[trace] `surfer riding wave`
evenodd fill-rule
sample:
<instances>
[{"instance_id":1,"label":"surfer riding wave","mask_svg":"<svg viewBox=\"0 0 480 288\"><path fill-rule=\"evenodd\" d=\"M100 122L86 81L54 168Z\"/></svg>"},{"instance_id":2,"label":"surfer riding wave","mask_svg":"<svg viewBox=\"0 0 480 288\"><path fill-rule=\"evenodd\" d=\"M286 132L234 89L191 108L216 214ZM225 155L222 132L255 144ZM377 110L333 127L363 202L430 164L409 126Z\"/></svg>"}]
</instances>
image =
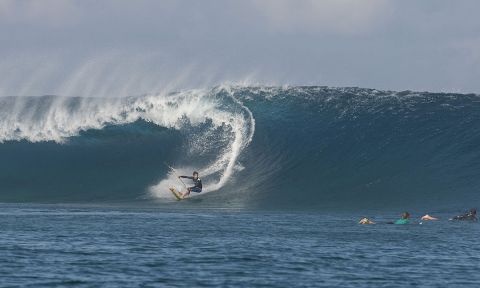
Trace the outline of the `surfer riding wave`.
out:
<instances>
[{"instance_id":1,"label":"surfer riding wave","mask_svg":"<svg viewBox=\"0 0 480 288\"><path fill-rule=\"evenodd\" d=\"M191 179L193 181L194 185L195 186L189 187L187 187L187 191L184 193L182 195L183 198L187 197L192 192L198 193L202 192L202 182L197 171L194 171L192 176L178 176L179 180L181 178Z\"/></svg>"}]
</instances>

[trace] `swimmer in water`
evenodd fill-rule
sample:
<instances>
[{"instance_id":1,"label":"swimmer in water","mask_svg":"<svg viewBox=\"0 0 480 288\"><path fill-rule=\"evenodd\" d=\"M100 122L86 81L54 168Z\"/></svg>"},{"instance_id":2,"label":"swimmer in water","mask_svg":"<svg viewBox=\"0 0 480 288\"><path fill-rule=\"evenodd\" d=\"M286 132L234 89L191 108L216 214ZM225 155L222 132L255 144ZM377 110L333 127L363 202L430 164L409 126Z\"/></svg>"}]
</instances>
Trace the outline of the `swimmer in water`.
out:
<instances>
[{"instance_id":1,"label":"swimmer in water","mask_svg":"<svg viewBox=\"0 0 480 288\"><path fill-rule=\"evenodd\" d=\"M368 225L369 224L376 224L375 222L365 217L361 219L358 224Z\"/></svg>"},{"instance_id":2,"label":"swimmer in water","mask_svg":"<svg viewBox=\"0 0 480 288\"><path fill-rule=\"evenodd\" d=\"M449 219L449 220L458 221L468 221L477 222L478 220L476 216L476 208L472 208L467 212L461 215L459 215Z\"/></svg>"},{"instance_id":3,"label":"swimmer in water","mask_svg":"<svg viewBox=\"0 0 480 288\"><path fill-rule=\"evenodd\" d=\"M426 221L431 221L438 220L438 218L433 217L428 214L427 214L423 216L422 215L421 220Z\"/></svg>"},{"instance_id":4,"label":"swimmer in water","mask_svg":"<svg viewBox=\"0 0 480 288\"><path fill-rule=\"evenodd\" d=\"M395 224L400 225L409 224L410 222L409 217L410 219L410 214L408 212L404 212L401 217L401 218L397 220L394 222L392 223Z\"/></svg>"}]
</instances>

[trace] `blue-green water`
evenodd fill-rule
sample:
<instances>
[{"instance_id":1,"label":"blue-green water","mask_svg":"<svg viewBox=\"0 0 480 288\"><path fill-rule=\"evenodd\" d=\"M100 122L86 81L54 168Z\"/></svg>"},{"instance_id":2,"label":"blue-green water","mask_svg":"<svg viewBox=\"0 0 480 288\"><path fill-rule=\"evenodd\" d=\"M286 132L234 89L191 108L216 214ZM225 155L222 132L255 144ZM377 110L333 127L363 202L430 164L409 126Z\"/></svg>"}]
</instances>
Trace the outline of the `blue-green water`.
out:
<instances>
[{"instance_id":1,"label":"blue-green water","mask_svg":"<svg viewBox=\"0 0 480 288\"><path fill-rule=\"evenodd\" d=\"M207 194L201 205L227 208L238 207L250 209L360 209L389 207L393 209L433 208L461 209L476 206L480 199L480 96L472 94L380 91L373 89L313 87L218 87L211 89L184 91L167 95L148 95L125 98L92 98L51 96L33 97L0 97L0 202L51 203L108 203L121 201L172 202L168 187L183 188L165 164L175 167L179 173L191 175L193 170L199 171Z\"/></svg>"},{"instance_id":2,"label":"blue-green water","mask_svg":"<svg viewBox=\"0 0 480 288\"><path fill-rule=\"evenodd\" d=\"M141 208L2 204L0 216L0 287L60 287L64 286L89 287L330 287L479 287L480 247L478 240L480 226L475 223L447 222L446 218L456 211L443 211L435 213L442 220L421 225L391 225L383 224L364 226L355 223L361 216L354 213L290 212L279 212L214 209L180 210L157 209L150 207ZM376 220L385 221L398 217L394 212L370 212Z\"/></svg>"}]
</instances>

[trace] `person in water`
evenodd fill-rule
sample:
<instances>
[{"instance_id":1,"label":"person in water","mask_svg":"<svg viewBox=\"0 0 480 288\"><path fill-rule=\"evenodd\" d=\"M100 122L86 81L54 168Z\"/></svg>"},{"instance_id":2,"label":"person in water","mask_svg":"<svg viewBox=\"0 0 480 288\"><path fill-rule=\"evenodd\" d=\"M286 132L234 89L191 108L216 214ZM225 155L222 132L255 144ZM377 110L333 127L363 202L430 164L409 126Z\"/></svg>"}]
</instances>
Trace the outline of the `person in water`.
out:
<instances>
[{"instance_id":1,"label":"person in water","mask_svg":"<svg viewBox=\"0 0 480 288\"><path fill-rule=\"evenodd\" d=\"M188 187L186 192L182 194L182 197L187 197L192 192L198 193L202 192L202 182L197 171L195 171L194 170L192 178L191 176L178 176L179 180L181 178L191 179L193 182L194 186L190 187Z\"/></svg>"},{"instance_id":2,"label":"person in water","mask_svg":"<svg viewBox=\"0 0 480 288\"><path fill-rule=\"evenodd\" d=\"M428 214L427 214L423 216L422 215L421 220L426 221L434 221L439 219L434 217L433 217Z\"/></svg>"},{"instance_id":3,"label":"person in water","mask_svg":"<svg viewBox=\"0 0 480 288\"><path fill-rule=\"evenodd\" d=\"M463 221L474 221L474 222L478 221L477 217L476 216L476 212L477 212L475 208L473 208L464 214L456 216L448 220Z\"/></svg>"},{"instance_id":4,"label":"person in water","mask_svg":"<svg viewBox=\"0 0 480 288\"><path fill-rule=\"evenodd\" d=\"M409 217L410 219L410 214L408 212L404 212L401 217L400 219L396 220L393 224L401 225L405 224L409 224L410 222Z\"/></svg>"},{"instance_id":5,"label":"person in water","mask_svg":"<svg viewBox=\"0 0 480 288\"><path fill-rule=\"evenodd\" d=\"M359 224L367 225L372 224L376 224L375 222L365 217L363 218L359 221Z\"/></svg>"}]
</instances>

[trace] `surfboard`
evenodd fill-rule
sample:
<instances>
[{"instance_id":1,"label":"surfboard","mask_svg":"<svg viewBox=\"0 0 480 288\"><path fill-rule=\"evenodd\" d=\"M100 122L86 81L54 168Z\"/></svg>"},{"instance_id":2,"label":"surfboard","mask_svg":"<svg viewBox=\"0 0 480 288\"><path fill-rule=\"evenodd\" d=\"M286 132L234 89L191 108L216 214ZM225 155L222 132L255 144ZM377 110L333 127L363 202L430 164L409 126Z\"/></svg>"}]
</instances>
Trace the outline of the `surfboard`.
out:
<instances>
[{"instance_id":1,"label":"surfboard","mask_svg":"<svg viewBox=\"0 0 480 288\"><path fill-rule=\"evenodd\" d=\"M169 188L169 189L175 197L178 200L182 200L184 199L180 193L181 192L178 192L175 188L171 187L173 188Z\"/></svg>"}]
</instances>

